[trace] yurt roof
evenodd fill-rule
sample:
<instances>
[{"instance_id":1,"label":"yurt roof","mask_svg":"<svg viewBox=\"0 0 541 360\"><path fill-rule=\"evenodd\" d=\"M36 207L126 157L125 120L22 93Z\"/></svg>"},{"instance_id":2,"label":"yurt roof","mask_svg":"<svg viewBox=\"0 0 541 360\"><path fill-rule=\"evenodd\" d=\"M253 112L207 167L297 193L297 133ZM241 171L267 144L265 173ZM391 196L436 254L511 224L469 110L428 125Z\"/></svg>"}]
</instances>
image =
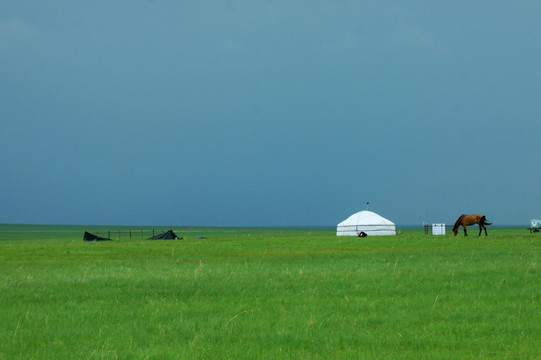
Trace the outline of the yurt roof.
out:
<instances>
[{"instance_id":1,"label":"yurt roof","mask_svg":"<svg viewBox=\"0 0 541 360\"><path fill-rule=\"evenodd\" d=\"M338 224L338 226L353 225L360 225L364 224L369 225L395 225L394 223L387 219L371 211L367 210L363 210L352 215L345 220Z\"/></svg>"}]
</instances>

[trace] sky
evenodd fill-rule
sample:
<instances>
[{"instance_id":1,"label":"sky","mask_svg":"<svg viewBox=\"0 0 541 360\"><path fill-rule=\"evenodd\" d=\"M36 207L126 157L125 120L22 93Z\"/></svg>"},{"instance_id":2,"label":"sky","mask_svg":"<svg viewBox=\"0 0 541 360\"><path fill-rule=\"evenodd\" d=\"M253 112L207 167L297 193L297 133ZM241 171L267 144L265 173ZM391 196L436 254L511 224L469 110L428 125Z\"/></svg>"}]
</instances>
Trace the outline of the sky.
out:
<instances>
[{"instance_id":1,"label":"sky","mask_svg":"<svg viewBox=\"0 0 541 360\"><path fill-rule=\"evenodd\" d=\"M204 2L161 0L101 1L63 1L8 0L0 2L0 223L114 225L233 226L332 226L366 207L401 226L421 226L422 222L452 224L463 213L482 213L497 225L529 225L530 219L541 218L541 3L537 1L327 1L212 1Z\"/></svg>"}]
</instances>

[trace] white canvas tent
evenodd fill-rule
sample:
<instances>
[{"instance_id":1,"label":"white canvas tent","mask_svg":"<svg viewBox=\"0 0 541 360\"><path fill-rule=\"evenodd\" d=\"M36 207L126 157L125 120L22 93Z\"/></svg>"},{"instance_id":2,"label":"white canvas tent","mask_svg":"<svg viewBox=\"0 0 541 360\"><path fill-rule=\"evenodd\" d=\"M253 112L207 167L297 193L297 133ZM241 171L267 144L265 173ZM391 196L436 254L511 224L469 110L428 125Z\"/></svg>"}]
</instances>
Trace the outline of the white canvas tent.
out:
<instances>
[{"instance_id":1,"label":"white canvas tent","mask_svg":"<svg viewBox=\"0 0 541 360\"><path fill-rule=\"evenodd\" d=\"M396 235L396 228L394 223L373 212L367 210L363 210L352 215L337 225L337 236L357 236L361 231L365 233L369 236L380 235Z\"/></svg>"}]
</instances>

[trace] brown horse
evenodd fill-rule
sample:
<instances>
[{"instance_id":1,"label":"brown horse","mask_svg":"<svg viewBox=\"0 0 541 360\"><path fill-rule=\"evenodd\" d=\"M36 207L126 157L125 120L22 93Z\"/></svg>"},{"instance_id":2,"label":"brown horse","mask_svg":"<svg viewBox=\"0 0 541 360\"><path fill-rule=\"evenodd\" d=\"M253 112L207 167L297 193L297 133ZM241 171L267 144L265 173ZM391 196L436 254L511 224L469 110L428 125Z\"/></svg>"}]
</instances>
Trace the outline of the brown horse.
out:
<instances>
[{"instance_id":1,"label":"brown horse","mask_svg":"<svg viewBox=\"0 0 541 360\"><path fill-rule=\"evenodd\" d=\"M464 236L467 236L467 231L466 227L474 224L478 224L479 228L479 232L478 236L480 236L483 228L486 236L488 236L487 231L485 225L492 225L492 223L488 222L484 215L475 214L469 215L464 214L459 217L454 226L453 231L454 235L456 236L458 232L459 227L462 226L464 230Z\"/></svg>"}]
</instances>

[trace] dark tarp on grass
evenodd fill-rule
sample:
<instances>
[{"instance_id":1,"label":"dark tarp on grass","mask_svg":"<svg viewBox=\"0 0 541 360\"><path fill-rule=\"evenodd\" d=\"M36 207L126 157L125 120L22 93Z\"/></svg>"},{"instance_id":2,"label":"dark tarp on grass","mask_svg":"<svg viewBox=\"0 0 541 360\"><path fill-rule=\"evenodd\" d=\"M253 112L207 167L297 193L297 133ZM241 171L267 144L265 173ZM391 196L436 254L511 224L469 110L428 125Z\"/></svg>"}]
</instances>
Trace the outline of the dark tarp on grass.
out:
<instances>
[{"instance_id":1,"label":"dark tarp on grass","mask_svg":"<svg viewBox=\"0 0 541 360\"><path fill-rule=\"evenodd\" d=\"M169 230L165 232L154 236L147 239L147 240L166 239L182 239L182 237L178 237L172 230Z\"/></svg>"},{"instance_id":2,"label":"dark tarp on grass","mask_svg":"<svg viewBox=\"0 0 541 360\"><path fill-rule=\"evenodd\" d=\"M112 240L112 239L104 237L90 233L85 231L83 239L83 241L97 241Z\"/></svg>"}]
</instances>

